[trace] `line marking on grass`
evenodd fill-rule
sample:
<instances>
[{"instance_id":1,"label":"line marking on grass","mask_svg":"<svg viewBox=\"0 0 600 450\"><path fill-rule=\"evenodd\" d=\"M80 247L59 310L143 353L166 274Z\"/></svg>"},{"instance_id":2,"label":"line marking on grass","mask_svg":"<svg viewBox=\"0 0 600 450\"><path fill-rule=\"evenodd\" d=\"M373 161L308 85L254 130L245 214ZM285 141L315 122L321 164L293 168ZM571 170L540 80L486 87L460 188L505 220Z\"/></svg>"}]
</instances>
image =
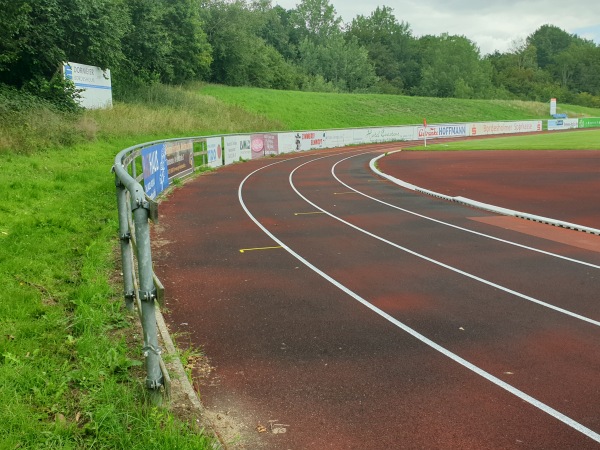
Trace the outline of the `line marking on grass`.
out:
<instances>
[{"instance_id":1,"label":"line marking on grass","mask_svg":"<svg viewBox=\"0 0 600 450\"><path fill-rule=\"evenodd\" d=\"M258 251L267 250L280 249L284 247L278 246L273 246L271 247L252 248L240 249L240 253L243 253L251 251Z\"/></svg>"},{"instance_id":2,"label":"line marking on grass","mask_svg":"<svg viewBox=\"0 0 600 450\"><path fill-rule=\"evenodd\" d=\"M326 214L323 212L319 211L316 211L312 212L306 212L294 213L295 216L304 215L311 215L322 214Z\"/></svg>"}]
</instances>

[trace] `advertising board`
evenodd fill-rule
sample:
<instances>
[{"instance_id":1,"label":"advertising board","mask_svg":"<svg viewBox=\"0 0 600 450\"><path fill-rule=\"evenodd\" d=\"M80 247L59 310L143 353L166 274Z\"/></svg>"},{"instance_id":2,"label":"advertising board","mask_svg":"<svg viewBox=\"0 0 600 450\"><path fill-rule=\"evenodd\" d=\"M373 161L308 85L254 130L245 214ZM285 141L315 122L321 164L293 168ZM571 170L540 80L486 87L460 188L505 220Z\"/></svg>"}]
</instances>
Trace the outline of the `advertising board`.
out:
<instances>
[{"instance_id":1,"label":"advertising board","mask_svg":"<svg viewBox=\"0 0 600 450\"><path fill-rule=\"evenodd\" d=\"M154 199L169 186L169 182L168 167L165 143L161 143L142 149L141 155L142 161L144 184L144 189L147 196Z\"/></svg>"},{"instance_id":2,"label":"advertising board","mask_svg":"<svg viewBox=\"0 0 600 450\"><path fill-rule=\"evenodd\" d=\"M112 107L112 96L111 75L109 69L103 70L99 67L75 63L71 62L63 63L63 74L64 78L72 81L80 92L80 97L79 102L82 107L89 109L109 108Z\"/></svg>"},{"instance_id":3,"label":"advertising board","mask_svg":"<svg viewBox=\"0 0 600 450\"><path fill-rule=\"evenodd\" d=\"M224 136L224 164L228 165L241 160L247 160L251 159L251 136Z\"/></svg>"},{"instance_id":4,"label":"advertising board","mask_svg":"<svg viewBox=\"0 0 600 450\"><path fill-rule=\"evenodd\" d=\"M548 120L548 131L562 130L571 129L575 129L579 128L579 119L558 119L554 120Z\"/></svg>"},{"instance_id":5,"label":"advertising board","mask_svg":"<svg viewBox=\"0 0 600 450\"><path fill-rule=\"evenodd\" d=\"M186 141L169 142L165 143L165 150L167 162L169 180L186 176L192 174L194 170L193 142L190 140Z\"/></svg>"},{"instance_id":6,"label":"advertising board","mask_svg":"<svg viewBox=\"0 0 600 450\"><path fill-rule=\"evenodd\" d=\"M207 151L207 165L214 168L219 167L223 165L222 156L222 141L221 137L215 137L206 139Z\"/></svg>"},{"instance_id":7,"label":"advertising board","mask_svg":"<svg viewBox=\"0 0 600 450\"><path fill-rule=\"evenodd\" d=\"M579 128L595 128L600 127L600 118L581 118L583 119L579 119Z\"/></svg>"},{"instance_id":8,"label":"advertising board","mask_svg":"<svg viewBox=\"0 0 600 450\"><path fill-rule=\"evenodd\" d=\"M422 139L426 137L428 139L442 138L463 137L468 136L468 126L465 124L444 124L442 125L430 125L421 127L417 127L417 138Z\"/></svg>"},{"instance_id":9,"label":"advertising board","mask_svg":"<svg viewBox=\"0 0 600 450\"><path fill-rule=\"evenodd\" d=\"M525 121L503 122L496 122L474 123L469 126L469 135L472 136L497 135L502 134L512 134L542 131L542 120L537 121Z\"/></svg>"}]
</instances>

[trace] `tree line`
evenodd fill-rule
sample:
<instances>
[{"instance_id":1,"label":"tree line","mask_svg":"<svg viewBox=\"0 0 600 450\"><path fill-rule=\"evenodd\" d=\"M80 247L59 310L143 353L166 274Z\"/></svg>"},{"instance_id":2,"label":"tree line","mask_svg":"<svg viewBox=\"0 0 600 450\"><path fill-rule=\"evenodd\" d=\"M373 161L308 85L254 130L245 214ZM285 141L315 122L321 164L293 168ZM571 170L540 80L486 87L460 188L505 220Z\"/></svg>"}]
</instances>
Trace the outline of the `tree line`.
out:
<instances>
[{"instance_id":1,"label":"tree line","mask_svg":"<svg viewBox=\"0 0 600 450\"><path fill-rule=\"evenodd\" d=\"M514 42L510 50L483 56L475 43L463 36L444 34L415 37L408 23L398 19L390 7L378 7L368 16L360 15L345 24L328 0L301 0L294 9L287 10L266 0L0 0L0 84L60 102L65 87L58 70L61 62L68 61L111 68L115 95L119 97L138 87L154 83L180 84L197 80L236 86L251 86L276 89L336 92L355 92L484 99L515 99L547 101L553 96L564 102L600 108L600 46L552 25L544 25L523 40Z\"/></svg>"}]
</instances>

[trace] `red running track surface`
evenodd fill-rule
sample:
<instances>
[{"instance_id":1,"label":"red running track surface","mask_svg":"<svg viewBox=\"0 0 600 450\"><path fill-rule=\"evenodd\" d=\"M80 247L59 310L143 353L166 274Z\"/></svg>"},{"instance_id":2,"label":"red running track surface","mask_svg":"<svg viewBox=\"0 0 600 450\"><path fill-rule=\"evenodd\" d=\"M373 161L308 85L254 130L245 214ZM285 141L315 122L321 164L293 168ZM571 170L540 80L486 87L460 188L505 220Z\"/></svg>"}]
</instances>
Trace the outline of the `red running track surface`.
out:
<instances>
[{"instance_id":1,"label":"red running track surface","mask_svg":"<svg viewBox=\"0 0 600 450\"><path fill-rule=\"evenodd\" d=\"M214 368L209 375L195 371L203 403L230 448L315 449L459 448L464 449L530 448L600 448L600 306L596 298L600 282L600 255L596 236L547 226L551 233L528 227L547 227L523 220L524 225L499 226L497 216L402 189L373 175L367 167L372 158L396 146L375 146L274 158L229 166L189 182L161 205L161 226L155 230L155 269L167 289L167 317L172 331L189 335L190 342L203 349ZM259 424L268 431L256 431Z\"/></svg>"}]
</instances>

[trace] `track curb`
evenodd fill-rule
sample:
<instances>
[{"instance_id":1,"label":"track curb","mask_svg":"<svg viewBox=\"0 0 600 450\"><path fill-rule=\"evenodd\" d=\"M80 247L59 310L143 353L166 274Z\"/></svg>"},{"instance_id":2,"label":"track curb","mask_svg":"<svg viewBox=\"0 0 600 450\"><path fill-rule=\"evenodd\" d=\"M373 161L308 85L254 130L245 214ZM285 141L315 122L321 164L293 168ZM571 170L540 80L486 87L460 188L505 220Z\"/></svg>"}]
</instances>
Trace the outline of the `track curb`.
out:
<instances>
[{"instance_id":1,"label":"track curb","mask_svg":"<svg viewBox=\"0 0 600 450\"><path fill-rule=\"evenodd\" d=\"M460 196L454 197L435 192L409 183L387 174L379 170L376 165L377 161L386 156L403 151L398 149L397 151L386 153L372 159L369 164L370 169L377 175L384 178L401 187L448 201L499 214L537 222L558 227L584 232L590 234L600 235L600 229L588 227L581 225L536 215L497 206L481 202Z\"/></svg>"}]
</instances>

